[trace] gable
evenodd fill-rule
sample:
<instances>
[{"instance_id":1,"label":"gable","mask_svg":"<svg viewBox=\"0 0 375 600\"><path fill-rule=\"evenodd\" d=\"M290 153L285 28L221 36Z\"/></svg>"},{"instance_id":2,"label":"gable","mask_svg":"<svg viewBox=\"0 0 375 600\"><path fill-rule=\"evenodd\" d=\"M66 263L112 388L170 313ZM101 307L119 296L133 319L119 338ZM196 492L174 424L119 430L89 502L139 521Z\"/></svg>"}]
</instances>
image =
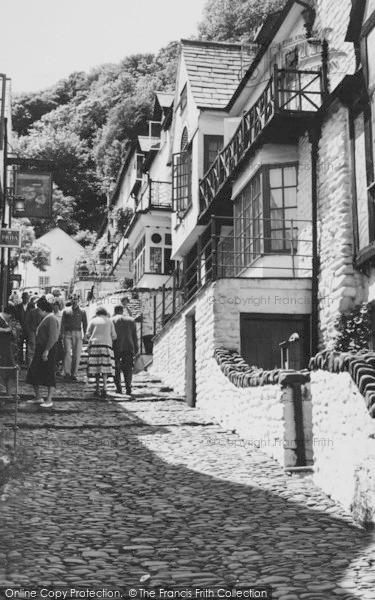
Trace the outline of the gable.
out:
<instances>
[{"instance_id":1,"label":"gable","mask_svg":"<svg viewBox=\"0 0 375 600\"><path fill-rule=\"evenodd\" d=\"M216 42L206 42L186 40L182 40L182 53L192 94L197 108L225 109L238 84L253 58L254 54L252 51L248 52L246 46L239 44L231 44Z\"/></svg>"}]
</instances>

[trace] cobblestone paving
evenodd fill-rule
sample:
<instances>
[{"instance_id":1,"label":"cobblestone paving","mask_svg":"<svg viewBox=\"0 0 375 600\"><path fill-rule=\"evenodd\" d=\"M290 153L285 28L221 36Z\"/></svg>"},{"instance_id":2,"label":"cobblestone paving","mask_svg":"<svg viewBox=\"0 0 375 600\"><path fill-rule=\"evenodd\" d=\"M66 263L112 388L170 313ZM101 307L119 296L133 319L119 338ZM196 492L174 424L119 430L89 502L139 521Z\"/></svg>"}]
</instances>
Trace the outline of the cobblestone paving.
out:
<instances>
[{"instance_id":1,"label":"cobblestone paving","mask_svg":"<svg viewBox=\"0 0 375 600\"><path fill-rule=\"evenodd\" d=\"M190 409L167 389L141 375L136 378L135 401L123 401L119 395L107 402L94 400L88 387L81 385L60 386L57 399L50 413L22 402L19 417L20 450L32 458L31 466L21 479L10 480L2 491L0 506L0 586L23 586L38 585L108 587L139 585L142 577L149 586L273 585L274 597L282 600L375 599L375 536L355 526L348 515L314 486L309 476L288 475L273 461L251 446L241 444L240 438L221 429L197 409ZM10 408L4 420L11 425L12 417Z\"/></svg>"}]
</instances>

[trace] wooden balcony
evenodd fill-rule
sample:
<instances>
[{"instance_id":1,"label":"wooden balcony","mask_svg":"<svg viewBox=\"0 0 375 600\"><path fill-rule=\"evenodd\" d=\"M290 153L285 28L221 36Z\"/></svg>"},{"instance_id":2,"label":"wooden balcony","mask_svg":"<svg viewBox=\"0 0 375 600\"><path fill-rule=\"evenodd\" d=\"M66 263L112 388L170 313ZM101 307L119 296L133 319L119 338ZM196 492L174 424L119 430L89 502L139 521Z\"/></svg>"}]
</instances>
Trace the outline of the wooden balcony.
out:
<instances>
[{"instance_id":1,"label":"wooden balcony","mask_svg":"<svg viewBox=\"0 0 375 600\"><path fill-rule=\"evenodd\" d=\"M275 65L273 75L258 99L249 111L245 113L235 133L230 141L217 156L215 160L199 184L200 204L200 219L203 223L210 212L211 205L215 201L215 214L230 215L231 207L228 201L231 197L231 183L244 162L261 143L271 142L278 143L294 143L304 132L322 104L323 92L325 86L323 70L313 71L302 70L280 69Z\"/></svg>"}]
</instances>

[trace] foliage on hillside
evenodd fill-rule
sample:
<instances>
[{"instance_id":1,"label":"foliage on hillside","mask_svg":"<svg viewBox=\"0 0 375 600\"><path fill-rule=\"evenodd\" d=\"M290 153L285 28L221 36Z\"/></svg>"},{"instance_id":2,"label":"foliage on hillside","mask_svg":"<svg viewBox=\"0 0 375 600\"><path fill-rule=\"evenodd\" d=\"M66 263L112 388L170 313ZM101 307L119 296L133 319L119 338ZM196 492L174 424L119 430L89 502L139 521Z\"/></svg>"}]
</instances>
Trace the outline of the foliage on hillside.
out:
<instances>
[{"instance_id":1,"label":"foliage on hillside","mask_svg":"<svg viewBox=\"0 0 375 600\"><path fill-rule=\"evenodd\" d=\"M19 137L16 143L16 151L23 157L53 160L54 166L54 180L62 196L74 198L77 209L70 216L70 233L94 226L105 205L105 194L110 178L117 175L127 142L139 133L145 133L147 120L151 117L155 90L173 90L179 47L174 41L156 55L140 54L127 57L118 64L108 64L98 67L87 73L74 73L51 88L35 93L23 93L15 97L13 105L13 128Z\"/></svg>"},{"instance_id":2,"label":"foliage on hillside","mask_svg":"<svg viewBox=\"0 0 375 600\"><path fill-rule=\"evenodd\" d=\"M89 243L105 209L106 197L110 179L116 176L121 164L128 141L138 134L147 133L146 125L152 111L154 92L160 90L171 91L174 87L179 50L179 42L172 42L157 54L139 54L127 57L117 64L106 64L96 67L88 73L76 72L50 88L38 92L17 94L13 102L13 126L18 138L15 144L16 153L24 157L52 160L54 164L55 200L54 221L46 224L34 223L37 237L57 224L80 241ZM202 21L197 27L200 39L226 41L248 41L267 13L283 6L286 0L207 0Z\"/></svg>"},{"instance_id":3,"label":"foliage on hillside","mask_svg":"<svg viewBox=\"0 0 375 600\"><path fill-rule=\"evenodd\" d=\"M247 42L252 40L255 31L261 24L264 19L270 12L277 11L285 5L286 0L207 0L204 10L203 18L201 22L198 26L198 30L200 38L206 40L226 41L235 42Z\"/></svg>"}]
</instances>

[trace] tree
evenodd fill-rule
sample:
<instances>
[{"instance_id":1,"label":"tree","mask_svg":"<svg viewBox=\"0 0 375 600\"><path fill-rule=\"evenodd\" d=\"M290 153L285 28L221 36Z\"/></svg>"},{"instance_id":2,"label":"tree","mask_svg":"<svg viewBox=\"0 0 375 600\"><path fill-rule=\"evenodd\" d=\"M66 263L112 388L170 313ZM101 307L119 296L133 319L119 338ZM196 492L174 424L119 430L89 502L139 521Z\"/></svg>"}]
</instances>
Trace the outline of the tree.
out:
<instances>
[{"instance_id":1,"label":"tree","mask_svg":"<svg viewBox=\"0 0 375 600\"><path fill-rule=\"evenodd\" d=\"M206 40L210 40L234 42L245 42L252 39L255 31L261 24L265 17L270 13L281 9L285 4L287 0L207 0L204 10L203 19L198 25L199 38Z\"/></svg>"},{"instance_id":2,"label":"tree","mask_svg":"<svg viewBox=\"0 0 375 600\"><path fill-rule=\"evenodd\" d=\"M39 243L35 242L35 234L34 229L28 219L15 219L12 225L12 228L20 230L21 245L20 248L14 249L12 251L11 265L14 269L19 261L24 263L31 262L38 269L43 272L45 271L50 259L50 254L47 248L46 248Z\"/></svg>"}]
</instances>

